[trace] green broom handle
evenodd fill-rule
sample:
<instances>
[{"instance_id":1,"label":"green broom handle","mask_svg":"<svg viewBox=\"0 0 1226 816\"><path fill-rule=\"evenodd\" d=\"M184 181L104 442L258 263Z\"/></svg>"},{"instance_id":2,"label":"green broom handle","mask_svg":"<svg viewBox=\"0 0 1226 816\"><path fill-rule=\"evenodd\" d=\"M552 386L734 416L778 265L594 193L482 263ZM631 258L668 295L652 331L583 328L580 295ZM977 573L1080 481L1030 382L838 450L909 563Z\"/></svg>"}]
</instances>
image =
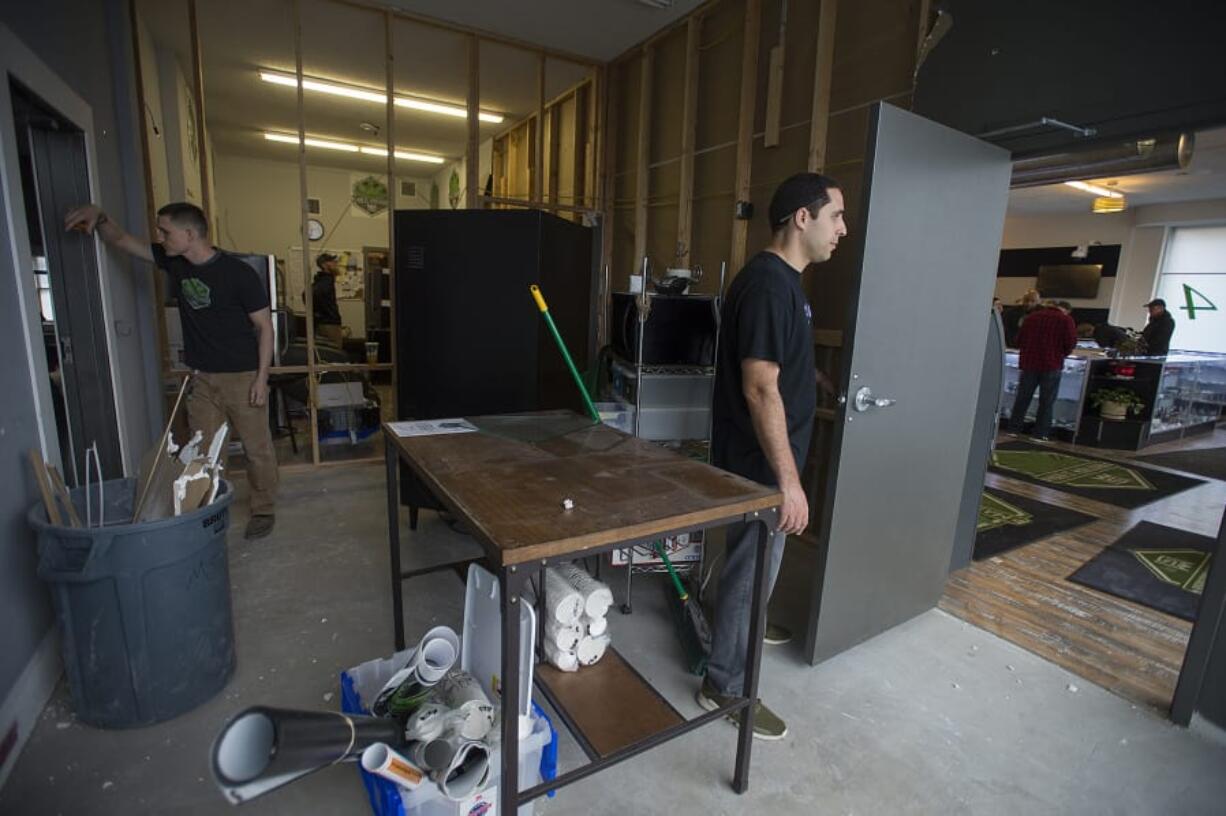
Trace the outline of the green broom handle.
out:
<instances>
[{"instance_id":1,"label":"green broom handle","mask_svg":"<svg viewBox=\"0 0 1226 816\"><path fill-rule=\"evenodd\" d=\"M593 403L589 394L566 346L549 312L543 296L538 286L534 284L529 287L532 295L536 302L570 372L583 398L587 410L591 418L597 422L601 421L600 415Z\"/></svg>"},{"instance_id":2,"label":"green broom handle","mask_svg":"<svg viewBox=\"0 0 1226 816\"><path fill-rule=\"evenodd\" d=\"M663 561L670 576L678 592L682 602L688 601L689 596L682 583L662 544L657 542L653 545Z\"/></svg>"}]
</instances>

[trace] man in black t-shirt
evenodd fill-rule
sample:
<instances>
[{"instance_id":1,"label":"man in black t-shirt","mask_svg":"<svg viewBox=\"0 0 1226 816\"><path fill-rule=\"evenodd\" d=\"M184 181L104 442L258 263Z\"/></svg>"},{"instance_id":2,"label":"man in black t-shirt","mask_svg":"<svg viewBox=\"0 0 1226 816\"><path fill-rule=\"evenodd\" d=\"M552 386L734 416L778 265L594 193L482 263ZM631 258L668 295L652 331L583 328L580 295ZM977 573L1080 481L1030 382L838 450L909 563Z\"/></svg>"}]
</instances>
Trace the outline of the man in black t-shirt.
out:
<instances>
[{"instance_id":1,"label":"man in black t-shirt","mask_svg":"<svg viewBox=\"0 0 1226 816\"><path fill-rule=\"evenodd\" d=\"M248 479L251 490L251 516L246 529L246 538L261 538L273 530L278 473L267 414L268 376L272 358L273 334L268 291L251 266L211 245L206 217L198 207L187 203L173 203L159 209L157 221L158 243L148 244L127 233L94 204L76 208L66 214L65 227L98 234L106 242L134 256L154 263L166 272L178 300L186 361L193 371L186 406L190 430L202 431L207 442L225 420L231 428L242 441L249 462Z\"/></svg>"},{"instance_id":2,"label":"man in black t-shirt","mask_svg":"<svg viewBox=\"0 0 1226 816\"><path fill-rule=\"evenodd\" d=\"M322 252L316 259L318 270L312 282L312 301L315 331L339 349L343 347L343 328L337 300L335 279L340 269L337 255Z\"/></svg>"},{"instance_id":3,"label":"man in black t-shirt","mask_svg":"<svg viewBox=\"0 0 1226 816\"><path fill-rule=\"evenodd\" d=\"M819 378L814 362L811 310L799 278L808 266L829 260L845 230L842 193L831 178L803 172L786 179L775 192L768 211L774 236L767 248L750 259L733 281L723 302L713 407L712 458L715 465L761 483L779 487L784 497L777 531L758 522L727 527L727 551L719 583L711 653L706 677L697 695L698 704L712 711L743 695L752 587L759 537L769 535L768 583L773 589L788 534L800 533L808 525L808 500L799 480L812 434ZM756 700L754 737L779 740L787 733L785 722Z\"/></svg>"}]
</instances>

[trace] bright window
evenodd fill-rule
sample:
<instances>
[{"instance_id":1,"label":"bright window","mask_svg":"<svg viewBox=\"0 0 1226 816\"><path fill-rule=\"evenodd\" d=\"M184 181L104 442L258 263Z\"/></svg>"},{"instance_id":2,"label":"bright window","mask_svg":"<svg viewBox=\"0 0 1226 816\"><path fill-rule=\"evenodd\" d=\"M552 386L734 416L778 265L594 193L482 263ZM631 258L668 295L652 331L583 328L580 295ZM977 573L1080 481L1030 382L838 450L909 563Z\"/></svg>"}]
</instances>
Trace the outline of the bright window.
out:
<instances>
[{"instance_id":1,"label":"bright window","mask_svg":"<svg viewBox=\"0 0 1226 816\"><path fill-rule=\"evenodd\" d=\"M1226 226L1173 228L1169 236L1155 296L1166 300L1168 311L1177 322L1170 349L1226 353Z\"/></svg>"}]
</instances>

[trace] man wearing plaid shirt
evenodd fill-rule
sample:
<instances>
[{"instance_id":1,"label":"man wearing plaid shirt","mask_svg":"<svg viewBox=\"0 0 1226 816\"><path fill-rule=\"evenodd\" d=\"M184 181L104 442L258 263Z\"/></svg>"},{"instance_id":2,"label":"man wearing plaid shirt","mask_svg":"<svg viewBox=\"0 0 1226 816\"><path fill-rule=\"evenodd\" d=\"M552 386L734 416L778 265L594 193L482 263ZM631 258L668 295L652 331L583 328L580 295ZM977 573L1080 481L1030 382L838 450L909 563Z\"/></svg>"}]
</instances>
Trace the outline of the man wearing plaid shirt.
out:
<instances>
[{"instance_id":1,"label":"man wearing plaid shirt","mask_svg":"<svg viewBox=\"0 0 1226 816\"><path fill-rule=\"evenodd\" d=\"M1020 351L1020 377L1008 426L1010 433L1021 433L1026 412L1037 387L1039 393L1039 402L1033 438L1043 441L1050 439L1053 409L1057 394L1065 357L1074 349L1077 340L1075 323L1070 316L1071 305L1064 300L1035 310L1024 317L1017 339L1017 344Z\"/></svg>"}]
</instances>

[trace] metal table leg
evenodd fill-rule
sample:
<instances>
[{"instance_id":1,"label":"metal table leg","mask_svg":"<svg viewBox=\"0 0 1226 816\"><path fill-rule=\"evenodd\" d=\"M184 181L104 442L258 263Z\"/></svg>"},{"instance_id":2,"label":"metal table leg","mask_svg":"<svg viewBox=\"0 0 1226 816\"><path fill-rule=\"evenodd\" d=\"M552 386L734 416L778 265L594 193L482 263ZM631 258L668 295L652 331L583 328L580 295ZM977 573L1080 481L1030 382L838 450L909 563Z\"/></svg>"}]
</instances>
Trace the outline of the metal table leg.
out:
<instances>
[{"instance_id":1,"label":"metal table leg","mask_svg":"<svg viewBox=\"0 0 1226 816\"><path fill-rule=\"evenodd\" d=\"M628 548L625 550L627 561L626 569L625 592L625 596L621 609L622 613L628 615L632 613L632 589L634 548Z\"/></svg>"},{"instance_id":2,"label":"metal table leg","mask_svg":"<svg viewBox=\"0 0 1226 816\"><path fill-rule=\"evenodd\" d=\"M398 451L392 440L385 436L385 451L387 502L389 537L390 573L392 588L394 636L395 651L399 651L405 648L403 612L402 579L399 527L399 505L398 474L399 456Z\"/></svg>"},{"instance_id":3,"label":"metal table leg","mask_svg":"<svg viewBox=\"0 0 1226 816\"><path fill-rule=\"evenodd\" d=\"M499 816L515 816L518 812L519 721L518 716L521 679L519 672L520 630L520 594L528 572L511 565L500 569L502 626L501 687L502 716L501 759L501 776L498 809Z\"/></svg>"},{"instance_id":4,"label":"metal table leg","mask_svg":"<svg viewBox=\"0 0 1226 816\"><path fill-rule=\"evenodd\" d=\"M737 793L744 793L748 788L748 777L753 737L754 716L758 691L767 610L768 554L773 532L778 523L778 511L773 510L746 515L744 521L761 523L754 579L754 586L743 692L749 703L744 712L739 732L733 787Z\"/></svg>"}]
</instances>

